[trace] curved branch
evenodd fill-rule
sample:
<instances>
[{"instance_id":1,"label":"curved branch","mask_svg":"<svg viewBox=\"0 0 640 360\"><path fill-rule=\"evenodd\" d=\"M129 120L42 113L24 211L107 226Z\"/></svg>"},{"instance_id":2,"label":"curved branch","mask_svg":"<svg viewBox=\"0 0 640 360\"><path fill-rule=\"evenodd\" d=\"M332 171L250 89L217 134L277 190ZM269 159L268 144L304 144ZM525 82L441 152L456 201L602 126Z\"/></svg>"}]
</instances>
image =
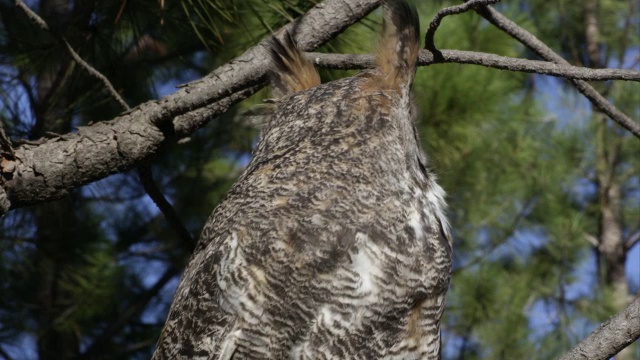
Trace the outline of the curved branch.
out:
<instances>
[{"instance_id":1,"label":"curved branch","mask_svg":"<svg viewBox=\"0 0 640 360\"><path fill-rule=\"evenodd\" d=\"M561 77L594 81L615 80L640 81L640 71L617 69L595 69L557 64L550 62L507 57L493 54L458 50L440 50L441 59L436 61L433 53L428 50L421 50L418 65L423 66L439 63L458 63L478 65L493 68L512 71L533 73ZM351 54L306 53L307 58L318 66L324 68L348 70L372 68L375 64L373 55L365 54L359 55Z\"/></svg>"},{"instance_id":2,"label":"curved branch","mask_svg":"<svg viewBox=\"0 0 640 360\"><path fill-rule=\"evenodd\" d=\"M497 3L501 0L469 0L462 4L445 8L437 12L433 19L431 21L425 35L425 48L433 52L436 60L440 61L440 51L435 46L434 39L435 33L443 18L447 16L466 12L475 7L480 6Z\"/></svg>"},{"instance_id":3,"label":"curved branch","mask_svg":"<svg viewBox=\"0 0 640 360\"><path fill-rule=\"evenodd\" d=\"M560 360L581 360L585 359L596 360L605 360L610 358L635 341L640 337L640 298L636 298L626 309L611 318L599 326L599 327L561 358Z\"/></svg>"},{"instance_id":4,"label":"curved branch","mask_svg":"<svg viewBox=\"0 0 640 360\"><path fill-rule=\"evenodd\" d=\"M532 34L489 6L485 6L476 9L476 12L483 16L486 20L526 46L543 59L562 65L568 65L569 63ZM586 81L573 79L569 80L594 106L613 120L636 136L640 138L640 125L635 121L618 109L590 85Z\"/></svg>"}]
</instances>

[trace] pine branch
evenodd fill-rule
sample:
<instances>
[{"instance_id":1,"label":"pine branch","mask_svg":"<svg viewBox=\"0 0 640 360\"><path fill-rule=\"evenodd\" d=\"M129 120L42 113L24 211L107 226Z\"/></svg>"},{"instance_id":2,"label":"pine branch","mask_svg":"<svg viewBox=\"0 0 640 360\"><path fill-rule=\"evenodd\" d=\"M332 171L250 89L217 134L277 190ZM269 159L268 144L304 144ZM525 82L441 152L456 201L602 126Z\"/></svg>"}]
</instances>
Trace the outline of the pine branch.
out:
<instances>
[{"instance_id":1,"label":"pine branch","mask_svg":"<svg viewBox=\"0 0 640 360\"><path fill-rule=\"evenodd\" d=\"M524 45L545 60L562 65L569 65L568 61L557 54L545 44L536 37L488 5L474 10L488 21ZM595 107L613 120L636 136L640 138L640 125L635 121L618 109L590 85L586 82L582 80L571 79L570 81Z\"/></svg>"},{"instance_id":2,"label":"pine branch","mask_svg":"<svg viewBox=\"0 0 640 360\"><path fill-rule=\"evenodd\" d=\"M640 242L640 230L636 230L627 238L624 244L624 247L626 251L628 251L632 248L638 243Z\"/></svg>"},{"instance_id":3,"label":"pine branch","mask_svg":"<svg viewBox=\"0 0 640 360\"><path fill-rule=\"evenodd\" d=\"M445 8L437 12L433 19L431 21L425 35L425 48L433 53L436 61L441 61L441 53L436 47L434 41L435 33L439 26L443 18L449 15L460 14L466 12L475 7L480 6L497 3L501 0L469 0L462 4Z\"/></svg>"},{"instance_id":4,"label":"pine branch","mask_svg":"<svg viewBox=\"0 0 640 360\"><path fill-rule=\"evenodd\" d=\"M454 50L439 50L441 59L437 61L435 55L429 50L421 50L418 65L425 66L440 63L456 63L477 65L504 70L519 72L535 73L552 76L593 81L619 80L634 81L640 81L640 71L621 69L597 69L557 64L550 62L507 57L488 53ZM373 68L375 65L374 56L367 54L342 54L306 53L307 58L321 68L348 70Z\"/></svg>"},{"instance_id":5,"label":"pine branch","mask_svg":"<svg viewBox=\"0 0 640 360\"><path fill-rule=\"evenodd\" d=\"M636 298L626 309L611 318L599 326L599 327L561 358L560 360L605 360L610 358L635 341L640 337L640 298Z\"/></svg>"},{"instance_id":6,"label":"pine branch","mask_svg":"<svg viewBox=\"0 0 640 360\"><path fill-rule=\"evenodd\" d=\"M122 98L117 92L108 79L101 73L94 68L77 54L75 51L65 38L57 34L53 34L58 37L60 41L64 44L67 50L76 63L90 75L101 81L111 96L126 110L130 109L129 105ZM20 0L15 0L16 6L22 10L33 23L37 25L43 30L50 32L52 32L50 28L42 18L41 18Z\"/></svg>"},{"instance_id":7,"label":"pine branch","mask_svg":"<svg viewBox=\"0 0 640 360\"><path fill-rule=\"evenodd\" d=\"M187 250L192 251L195 247L195 243L191 235L179 218L175 210L163 194L159 189L152 176L150 166L144 163L139 169L139 176L144 189L162 213L169 224L174 230ZM131 108L117 92L107 77L93 67L78 55L64 37L58 35L59 39L65 46L68 52L77 64L93 77L101 81L112 97L122 106L123 110L130 110ZM51 32L50 28L42 18L41 18L20 0L16 0L16 6L22 10L30 20L44 30ZM0 199L0 207L2 207L2 199Z\"/></svg>"}]
</instances>

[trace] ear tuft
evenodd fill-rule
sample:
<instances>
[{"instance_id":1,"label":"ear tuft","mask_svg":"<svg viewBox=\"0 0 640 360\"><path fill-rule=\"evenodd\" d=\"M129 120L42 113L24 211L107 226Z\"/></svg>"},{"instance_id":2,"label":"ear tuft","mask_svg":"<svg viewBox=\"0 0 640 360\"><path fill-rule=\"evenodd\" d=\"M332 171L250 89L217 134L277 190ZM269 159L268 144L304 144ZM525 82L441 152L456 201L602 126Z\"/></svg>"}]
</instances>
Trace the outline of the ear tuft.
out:
<instances>
[{"instance_id":1,"label":"ear tuft","mask_svg":"<svg viewBox=\"0 0 640 360\"><path fill-rule=\"evenodd\" d=\"M285 32L281 40L274 36L271 42L270 51L272 66L270 74L270 79L276 93L276 97L281 97L293 94L293 93L317 86L321 83L319 75L313 64L306 59L298 48L295 42L289 32Z\"/></svg>"},{"instance_id":2,"label":"ear tuft","mask_svg":"<svg viewBox=\"0 0 640 360\"><path fill-rule=\"evenodd\" d=\"M376 60L380 73L381 84L387 88L399 89L405 87L410 87L414 78L420 45L420 32L419 19L416 8L403 0L388 0L383 2L384 20L383 30L378 46Z\"/></svg>"}]
</instances>

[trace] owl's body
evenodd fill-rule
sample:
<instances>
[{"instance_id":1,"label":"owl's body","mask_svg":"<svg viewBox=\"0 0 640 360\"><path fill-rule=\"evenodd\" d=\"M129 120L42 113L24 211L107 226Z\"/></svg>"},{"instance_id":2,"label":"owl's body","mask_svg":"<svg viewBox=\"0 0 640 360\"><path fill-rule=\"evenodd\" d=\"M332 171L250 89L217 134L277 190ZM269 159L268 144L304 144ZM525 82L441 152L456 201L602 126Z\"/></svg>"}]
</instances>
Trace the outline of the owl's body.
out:
<instances>
[{"instance_id":1,"label":"owl's body","mask_svg":"<svg viewBox=\"0 0 640 360\"><path fill-rule=\"evenodd\" d=\"M439 323L449 279L451 250L444 210L444 193L425 166L413 123L409 90L416 61L405 64L403 58L417 56L416 44L403 44L411 47L391 46L399 63L386 72L384 63L379 69L286 95L279 100L270 121L265 127L251 163L206 224L198 247L181 280L155 358L167 359L437 359L440 352ZM392 2L393 6L387 5L387 33L394 42L417 41L417 16L404 2ZM294 86L282 86L285 94Z\"/></svg>"}]
</instances>

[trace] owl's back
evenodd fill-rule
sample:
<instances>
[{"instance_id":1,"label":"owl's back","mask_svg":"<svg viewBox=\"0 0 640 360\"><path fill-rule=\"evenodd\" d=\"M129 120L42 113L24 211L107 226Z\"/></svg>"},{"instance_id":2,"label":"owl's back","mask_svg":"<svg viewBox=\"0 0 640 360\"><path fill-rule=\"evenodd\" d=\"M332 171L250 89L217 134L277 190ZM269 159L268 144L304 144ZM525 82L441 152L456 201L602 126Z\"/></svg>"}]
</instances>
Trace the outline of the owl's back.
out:
<instances>
[{"instance_id":1,"label":"owl's back","mask_svg":"<svg viewBox=\"0 0 640 360\"><path fill-rule=\"evenodd\" d=\"M418 48L418 21L415 10L402 1L385 2L385 29L378 56L378 69L319 86L313 69L288 38L274 44L272 52L277 73L271 78L281 96L263 133L250 165L205 225L200 243L182 278L154 358L251 359L312 359L437 358L439 354L439 322L449 278L451 249L444 212L444 194L425 165L413 124L409 90L414 74Z\"/></svg>"}]
</instances>

